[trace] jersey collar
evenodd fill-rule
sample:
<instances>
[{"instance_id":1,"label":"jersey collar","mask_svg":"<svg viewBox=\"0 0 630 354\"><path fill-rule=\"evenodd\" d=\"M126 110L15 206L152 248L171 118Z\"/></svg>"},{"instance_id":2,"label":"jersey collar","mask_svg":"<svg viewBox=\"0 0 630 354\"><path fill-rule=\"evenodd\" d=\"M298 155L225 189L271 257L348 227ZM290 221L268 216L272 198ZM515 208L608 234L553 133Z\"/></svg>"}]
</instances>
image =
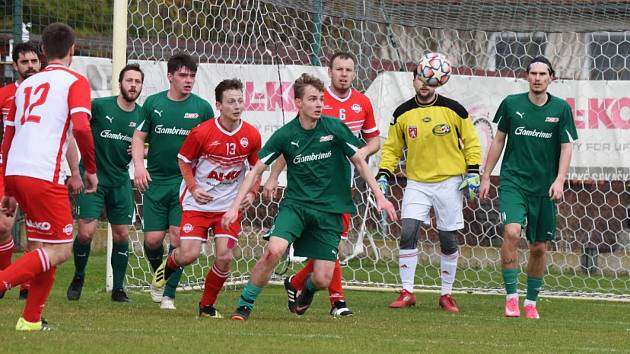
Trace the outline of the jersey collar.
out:
<instances>
[{"instance_id":1,"label":"jersey collar","mask_svg":"<svg viewBox=\"0 0 630 354\"><path fill-rule=\"evenodd\" d=\"M221 117L218 117L214 119L217 127L221 132L229 136L233 136L234 135L240 130L243 125L243 120L241 117L241 119L238 126L235 130L230 132L224 129L219 122L219 118Z\"/></svg>"},{"instance_id":2,"label":"jersey collar","mask_svg":"<svg viewBox=\"0 0 630 354\"><path fill-rule=\"evenodd\" d=\"M343 99L334 94L334 93L330 88L330 86L329 85L326 89L329 95L335 99L340 102L345 102L349 100L351 98L353 90L351 87L350 92L347 97L343 98Z\"/></svg>"}]
</instances>

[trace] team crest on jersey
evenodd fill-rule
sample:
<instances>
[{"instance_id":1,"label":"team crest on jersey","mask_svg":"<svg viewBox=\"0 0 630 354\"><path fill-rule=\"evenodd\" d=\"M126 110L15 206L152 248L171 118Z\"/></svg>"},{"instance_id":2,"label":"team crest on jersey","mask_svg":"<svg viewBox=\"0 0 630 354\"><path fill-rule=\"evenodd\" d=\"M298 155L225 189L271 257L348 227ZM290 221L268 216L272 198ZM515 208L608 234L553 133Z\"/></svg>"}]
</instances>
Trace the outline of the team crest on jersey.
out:
<instances>
[{"instance_id":1,"label":"team crest on jersey","mask_svg":"<svg viewBox=\"0 0 630 354\"><path fill-rule=\"evenodd\" d=\"M408 129L408 134L411 139L415 139L417 136L417 126L409 126Z\"/></svg>"},{"instance_id":2,"label":"team crest on jersey","mask_svg":"<svg viewBox=\"0 0 630 354\"><path fill-rule=\"evenodd\" d=\"M248 139L247 137L244 137L240 139L240 145L244 148L246 148L248 145L249 144Z\"/></svg>"},{"instance_id":3,"label":"team crest on jersey","mask_svg":"<svg viewBox=\"0 0 630 354\"><path fill-rule=\"evenodd\" d=\"M185 113L184 116L185 119L195 119L199 117L199 114L197 113Z\"/></svg>"},{"instance_id":4,"label":"team crest on jersey","mask_svg":"<svg viewBox=\"0 0 630 354\"><path fill-rule=\"evenodd\" d=\"M333 135L328 135L324 136L320 137L319 143L320 142L332 141L333 139Z\"/></svg>"},{"instance_id":5,"label":"team crest on jersey","mask_svg":"<svg viewBox=\"0 0 630 354\"><path fill-rule=\"evenodd\" d=\"M361 107L359 104L356 103L352 105L351 108L355 113L360 113L362 108Z\"/></svg>"},{"instance_id":6,"label":"team crest on jersey","mask_svg":"<svg viewBox=\"0 0 630 354\"><path fill-rule=\"evenodd\" d=\"M448 134L451 130L450 126L447 124L437 124L432 130L433 134L437 136L443 136Z\"/></svg>"},{"instance_id":7,"label":"team crest on jersey","mask_svg":"<svg viewBox=\"0 0 630 354\"><path fill-rule=\"evenodd\" d=\"M559 122L559 118L557 117L546 117L544 122L555 123Z\"/></svg>"},{"instance_id":8,"label":"team crest on jersey","mask_svg":"<svg viewBox=\"0 0 630 354\"><path fill-rule=\"evenodd\" d=\"M427 123L431 122L431 117L424 117L423 119L422 117L422 122Z\"/></svg>"},{"instance_id":9,"label":"team crest on jersey","mask_svg":"<svg viewBox=\"0 0 630 354\"><path fill-rule=\"evenodd\" d=\"M193 225L189 224L191 223L185 223L187 224L183 225L182 230L186 233L188 233L192 231L193 229Z\"/></svg>"}]
</instances>

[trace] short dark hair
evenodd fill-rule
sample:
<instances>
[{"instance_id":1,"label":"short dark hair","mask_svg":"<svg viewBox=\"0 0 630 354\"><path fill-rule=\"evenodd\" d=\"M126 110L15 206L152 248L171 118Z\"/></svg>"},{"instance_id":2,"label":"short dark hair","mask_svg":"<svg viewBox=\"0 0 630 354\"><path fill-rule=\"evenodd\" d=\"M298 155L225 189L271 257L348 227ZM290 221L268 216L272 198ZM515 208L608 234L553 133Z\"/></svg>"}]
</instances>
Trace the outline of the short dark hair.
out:
<instances>
[{"instance_id":1,"label":"short dark hair","mask_svg":"<svg viewBox=\"0 0 630 354\"><path fill-rule=\"evenodd\" d=\"M324 85L323 81L314 76L304 73L294 82L293 88L294 92L294 98L298 98L302 99L303 97L305 87L310 85L317 89L318 91L323 92L324 90Z\"/></svg>"},{"instance_id":2,"label":"short dark hair","mask_svg":"<svg viewBox=\"0 0 630 354\"><path fill-rule=\"evenodd\" d=\"M141 80L144 81L144 74L139 65L139 64L134 63L132 64L128 64L121 70L119 74L118 81L120 83L122 83L124 76L127 71L135 71L140 72L141 76Z\"/></svg>"},{"instance_id":3,"label":"short dark hair","mask_svg":"<svg viewBox=\"0 0 630 354\"><path fill-rule=\"evenodd\" d=\"M170 58L167 63L167 73L173 74L181 68L184 67L188 68L190 71L195 72L197 71L197 64L189 54L183 53L177 53Z\"/></svg>"},{"instance_id":4,"label":"short dark hair","mask_svg":"<svg viewBox=\"0 0 630 354\"><path fill-rule=\"evenodd\" d=\"M243 83L238 79L234 78L232 79L226 79L222 81L216 86L215 91L215 98L217 102L222 102L223 93L228 90L237 90L242 92L243 88Z\"/></svg>"},{"instance_id":5,"label":"short dark hair","mask_svg":"<svg viewBox=\"0 0 630 354\"><path fill-rule=\"evenodd\" d=\"M65 57L72 46L75 42L75 35L73 29L65 23L57 22L46 26L42 34L42 46L45 52L48 61L49 60L60 59Z\"/></svg>"},{"instance_id":6,"label":"short dark hair","mask_svg":"<svg viewBox=\"0 0 630 354\"><path fill-rule=\"evenodd\" d=\"M33 41L27 41L29 42L24 42L16 44L13 48L12 57L13 62L16 63L19 59L19 54L26 54L30 52L32 52L37 55L38 59L40 57L40 53L39 46L32 42Z\"/></svg>"},{"instance_id":7,"label":"short dark hair","mask_svg":"<svg viewBox=\"0 0 630 354\"><path fill-rule=\"evenodd\" d=\"M528 65L525 72L529 73L532 65L536 63L542 63L547 65L550 76L554 76L555 72L550 61L545 57L543 56L540 56L533 58Z\"/></svg>"},{"instance_id":8,"label":"short dark hair","mask_svg":"<svg viewBox=\"0 0 630 354\"><path fill-rule=\"evenodd\" d=\"M355 57L351 54L347 52L338 52L334 54L333 55L330 59L329 64L329 68L331 69L333 68L333 64L335 60L335 59L339 58L340 59L351 59L356 66L356 61Z\"/></svg>"}]
</instances>

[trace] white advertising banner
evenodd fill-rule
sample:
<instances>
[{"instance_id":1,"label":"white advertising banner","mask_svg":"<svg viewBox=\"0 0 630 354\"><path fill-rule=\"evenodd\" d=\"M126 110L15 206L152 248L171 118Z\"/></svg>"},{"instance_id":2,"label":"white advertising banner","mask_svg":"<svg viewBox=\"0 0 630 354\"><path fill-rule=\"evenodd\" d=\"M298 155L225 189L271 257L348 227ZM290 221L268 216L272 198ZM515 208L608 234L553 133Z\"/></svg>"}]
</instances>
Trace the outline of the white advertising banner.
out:
<instances>
[{"instance_id":1,"label":"white advertising banner","mask_svg":"<svg viewBox=\"0 0 630 354\"><path fill-rule=\"evenodd\" d=\"M553 81L549 92L566 100L572 107L579 138L574 147L571 179L629 180L630 154L630 81L578 81ZM293 99L292 82L305 72L316 75L328 84L327 68L309 66L213 64L200 64L195 85L193 91L210 102L214 106L214 89L221 80L228 78L238 78L244 83L245 107L244 119L259 129L264 141L278 128L295 117L296 111ZM497 127L491 122L502 99L509 94L527 91L528 83L522 79L457 75L437 91L456 100L466 107L478 132L482 145L484 159ZM365 94L371 97L381 135L386 137L392 114L396 107L413 96L412 72L383 72L375 79ZM75 57L72 64L73 69L85 75L91 83L93 98L111 95L111 60L103 58ZM147 96L168 89L166 62L148 61L138 61L145 74L144 89L138 102L142 103ZM379 159L378 155L370 161L371 168L376 169ZM494 174L499 174L500 164L494 169Z\"/></svg>"}]
</instances>

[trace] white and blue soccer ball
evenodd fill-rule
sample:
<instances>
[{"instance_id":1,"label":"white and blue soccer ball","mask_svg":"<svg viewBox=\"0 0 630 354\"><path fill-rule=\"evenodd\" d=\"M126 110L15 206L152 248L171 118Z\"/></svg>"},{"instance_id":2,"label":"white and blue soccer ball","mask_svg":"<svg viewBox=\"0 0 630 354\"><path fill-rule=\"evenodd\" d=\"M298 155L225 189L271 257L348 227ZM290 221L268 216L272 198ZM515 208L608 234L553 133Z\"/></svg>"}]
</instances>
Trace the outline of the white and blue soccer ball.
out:
<instances>
[{"instance_id":1,"label":"white and blue soccer ball","mask_svg":"<svg viewBox=\"0 0 630 354\"><path fill-rule=\"evenodd\" d=\"M450 79L451 71L451 64L445 56L439 53L426 53L421 59L417 68L417 74L421 81L430 86L438 87L444 85Z\"/></svg>"}]
</instances>

